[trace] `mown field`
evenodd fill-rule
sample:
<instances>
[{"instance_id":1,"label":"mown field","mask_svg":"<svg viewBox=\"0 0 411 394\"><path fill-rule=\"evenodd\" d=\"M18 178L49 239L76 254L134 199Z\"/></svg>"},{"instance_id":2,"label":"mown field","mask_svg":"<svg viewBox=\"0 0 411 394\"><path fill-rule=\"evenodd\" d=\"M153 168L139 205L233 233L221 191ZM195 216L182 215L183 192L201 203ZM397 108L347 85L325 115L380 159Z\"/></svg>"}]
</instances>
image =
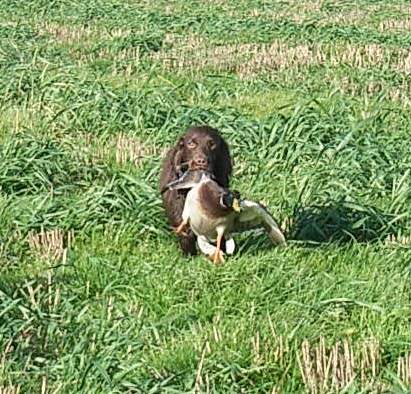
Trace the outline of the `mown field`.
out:
<instances>
[{"instance_id":1,"label":"mown field","mask_svg":"<svg viewBox=\"0 0 411 394\"><path fill-rule=\"evenodd\" d=\"M411 189L410 185L411 85L411 6L408 1L350 0L299 1L229 0L192 1L174 0L0 1L0 393L265 393L340 392L351 393L406 392L411 389ZM238 253L217 268L201 257L183 258L165 220L157 185L162 154L189 125L205 123L218 128L230 145L235 164L232 185L248 197L265 202L285 228L290 242L285 250L272 247L262 233L237 236Z\"/></svg>"}]
</instances>

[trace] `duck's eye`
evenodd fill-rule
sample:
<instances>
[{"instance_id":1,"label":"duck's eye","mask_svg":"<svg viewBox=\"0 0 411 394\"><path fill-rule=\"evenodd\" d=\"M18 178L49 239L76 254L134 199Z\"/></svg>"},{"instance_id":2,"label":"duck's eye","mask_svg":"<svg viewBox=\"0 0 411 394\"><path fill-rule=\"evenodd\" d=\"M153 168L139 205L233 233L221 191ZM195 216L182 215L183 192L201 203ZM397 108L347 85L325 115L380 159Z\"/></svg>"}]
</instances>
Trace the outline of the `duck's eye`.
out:
<instances>
[{"instance_id":1,"label":"duck's eye","mask_svg":"<svg viewBox=\"0 0 411 394\"><path fill-rule=\"evenodd\" d=\"M189 142L188 140L187 147L190 149L195 149L197 145L195 141L191 140Z\"/></svg>"}]
</instances>

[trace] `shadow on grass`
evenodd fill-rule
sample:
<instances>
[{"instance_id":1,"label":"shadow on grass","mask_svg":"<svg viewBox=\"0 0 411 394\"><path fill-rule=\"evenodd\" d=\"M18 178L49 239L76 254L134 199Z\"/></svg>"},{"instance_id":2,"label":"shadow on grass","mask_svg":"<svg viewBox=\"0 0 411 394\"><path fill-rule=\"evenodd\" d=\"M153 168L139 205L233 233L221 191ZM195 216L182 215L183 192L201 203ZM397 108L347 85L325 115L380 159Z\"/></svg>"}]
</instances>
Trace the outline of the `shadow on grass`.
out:
<instances>
[{"instance_id":1,"label":"shadow on grass","mask_svg":"<svg viewBox=\"0 0 411 394\"><path fill-rule=\"evenodd\" d=\"M338 202L333 201L324 205L300 206L296 208L290 222L284 230L288 241L297 241L305 247L319 247L329 244L341 245L353 242L362 243L372 243L382 241L390 237L398 237L405 228L405 224L399 215L387 214L376 208L367 206L362 206L344 201ZM264 232L260 231L238 237L236 242L239 247L237 252L252 254L256 254L263 250L267 250L274 247Z\"/></svg>"},{"instance_id":2,"label":"shadow on grass","mask_svg":"<svg viewBox=\"0 0 411 394\"><path fill-rule=\"evenodd\" d=\"M401 223L400 216L385 213L374 207L360 205L343 201L338 202L331 202L321 206L298 207L295 211L291 227L288 232L288 239L293 240L309 242L313 244L332 243L341 243L356 242L367 243L379 241L384 239L390 235L396 236L402 227Z\"/></svg>"}]
</instances>

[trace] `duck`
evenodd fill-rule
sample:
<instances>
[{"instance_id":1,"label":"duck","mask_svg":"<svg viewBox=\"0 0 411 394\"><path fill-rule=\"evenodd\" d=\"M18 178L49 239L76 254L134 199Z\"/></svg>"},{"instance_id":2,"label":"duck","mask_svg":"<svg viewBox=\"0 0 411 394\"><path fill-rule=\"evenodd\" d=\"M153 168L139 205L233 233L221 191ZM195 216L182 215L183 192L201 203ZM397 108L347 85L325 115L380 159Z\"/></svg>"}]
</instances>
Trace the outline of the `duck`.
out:
<instances>
[{"instance_id":1,"label":"duck","mask_svg":"<svg viewBox=\"0 0 411 394\"><path fill-rule=\"evenodd\" d=\"M178 234L183 234L189 226L197 236L197 244L202 253L206 255L216 264L224 262L224 253L221 248L223 237L225 240L225 252L228 256L234 253L235 245L233 234L259 228L264 229L273 243L279 245L284 245L286 241L284 236L276 222L265 206L254 201L242 198L240 192L220 186L211 174L202 170L193 170L186 172L178 179L166 185L165 189L175 190L182 189L189 189L183 210L181 224L173 230Z\"/></svg>"}]
</instances>

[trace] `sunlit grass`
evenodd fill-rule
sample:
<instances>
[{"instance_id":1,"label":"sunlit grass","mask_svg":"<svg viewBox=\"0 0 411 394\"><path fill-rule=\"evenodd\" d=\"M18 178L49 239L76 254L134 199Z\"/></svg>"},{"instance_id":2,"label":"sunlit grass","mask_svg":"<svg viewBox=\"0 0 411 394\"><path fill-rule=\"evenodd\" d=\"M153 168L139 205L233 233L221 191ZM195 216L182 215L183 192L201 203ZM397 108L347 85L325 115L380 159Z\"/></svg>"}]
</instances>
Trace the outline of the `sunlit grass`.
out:
<instances>
[{"instance_id":1,"label":"sunlit grass","mask_svg":"<svg viewBox=\"0 0 411 394\"><path fill-rule=\"evenodd\" d=\"M26 3L0 2L0 52L1 86L0 150L0 392L100 393L113 392L268 392L272 393L389 391L404 392L411 387L410 260L411 212L409 134L411 127L409 65L408 2L345 1L274 2L270 8L256 0L183 2L102 0L47 2L35 0ZM262 234L244 234L237 237L238 252L218 268L202 257L183 258L164 218L158 187L158 176L163 153L189 125L207 123L220 129L230 146L235 167L232 185L251 198L264 201L288 233L289 246L281 250L272 247Z\"/></svg>"}]
</instances>

